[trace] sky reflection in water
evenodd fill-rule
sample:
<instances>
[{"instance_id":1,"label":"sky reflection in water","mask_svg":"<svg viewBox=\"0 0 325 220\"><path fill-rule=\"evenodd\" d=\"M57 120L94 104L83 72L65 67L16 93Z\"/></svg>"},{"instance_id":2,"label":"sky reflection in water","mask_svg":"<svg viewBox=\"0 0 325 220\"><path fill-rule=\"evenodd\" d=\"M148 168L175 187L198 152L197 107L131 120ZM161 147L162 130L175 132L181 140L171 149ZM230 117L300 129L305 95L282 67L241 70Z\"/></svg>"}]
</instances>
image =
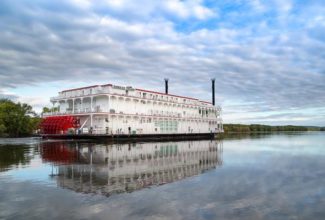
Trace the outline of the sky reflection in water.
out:
<instances>
[{"instance_id":1,"label":"sky reflection in water","mask_svg":"<svg viewBox=\"0 0 325 220\"><path fill-rule=\"evenodd\" d=\"M112 145L93 143L23 141L29 144L21 144L17 140L0 146L0 219L25 219L40 218L55 219L62 218L79 219L83 218L106 219L306 219L323 219L325 215L325 159L325 133L304 133L297 135L285 134L219 141L197 141L125 144Z\"/></svg>"}]
</instances>

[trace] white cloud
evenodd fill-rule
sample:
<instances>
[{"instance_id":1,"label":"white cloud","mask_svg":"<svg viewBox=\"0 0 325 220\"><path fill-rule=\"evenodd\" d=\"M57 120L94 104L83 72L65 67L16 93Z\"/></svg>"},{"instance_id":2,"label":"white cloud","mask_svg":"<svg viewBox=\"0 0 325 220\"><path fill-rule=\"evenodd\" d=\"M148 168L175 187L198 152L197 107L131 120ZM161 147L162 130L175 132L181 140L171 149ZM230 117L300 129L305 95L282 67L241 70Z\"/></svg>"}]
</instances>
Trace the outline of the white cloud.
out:
<instances>
[{"instance_id":1,"label":"white cloud","mask_svg":"<svg viewBox=\"0 0 325 220\"><path fill-rule=\"evenodd\" d=\"M41 113L44 106L45 107L51 107L51 105L49 101L48 97L38 96L32 96L34 97L27 96L29 97L26 96L22 97L18 97L16 101L23 103L27 103L32 106L33 106L33 110L38 113Z\"/></svg>"},{"instance_id":2,"label":"white cloud","mask_svg":"<svg viewBox=\"0 0 325 220\"><path fill-rule=\"evenodd\" d=\"M215 16L216 16L216 12L210 9L204 5L202 0L166 0L162 1L142 0L135 1L131 0L99 0L95 1L92 1L92 8L96 9L99 7L108 11L122 15L123 13L126 17L130 16L134 19L140 19L149 18L149 19L153 16L157 16L166 14L181 19L187 19L192 18L202 20Z\"/></svg>"},{"instance_id":3,"label":"white cloud","mask_svg":"<svg viewBox=\"0 0 325 220\"><path fill-rule=\"evenodd\" d=\"M0 89L0 99L7 99L11 100L15 102L27 103L32 106L35 111L39 113L41 112L43 107L51 105L49 101L49 97L39 96L21 96L17 95L17 93L12 92L6 89Z\"/></svg>"},{"instance_id":4,"label":"white cloud","mask_svg":"<svg viewBox=\"0 0 325 220\"><path fill-rule=\"evenodd\" d=\"M293 2L290 0L284 0L286 1L280 0L275 0L275 4L277 8L277 10L281 13L282 13L286 14L290 12L293 6Z\"/></svg>"},{"instance_id":5,"label":"white cloud","mask_svg":"<svg viewBox=\"0 0 325 220\"><path fill-rule=\"evenodd\" d=\"M91 5L92 0L71 0L71 1L76 7L80 7L82 9L86 9L90 7Z\"/></svg>"},{"instance_id":6,"label":"white cloud","mask_svg":"<svg viewBox=\"0 0 325 220\"><path fill-rule=\"evenodd\" d=\"M14 101L17 100L18 97L17 96L15 93L8 91L10 90L4 89L0 89L0 99L9 99Z\"/></svg>"},{"instance_id":7,"label":"white cloud","mask_svg":"<svg viewBox=\"0 0 325 220\"><path fill-rule=\"evenodd\" d=\"M125 0L107 0L106 3L110 6L116 8L122 8L126 6L127 5Z\"/></svg>"},{"instance_id":8,"label":"white cloud","mask_svg":"<svg viewBox=\"0 0 325 220\"><path fill-rule=\"evenodd\" d=\"M188 18L192 16L199 19L206 19L210 17L215 16L215 12L214 12L208 8L202 5L202 1L198 0L190 0L186 1L174 0L167 0L163 2L166 9L166 10L174 14L175 13L178 17L183 18Z\"/></svg>"},{"instance_id":9,"label":"white cloud","mask_svg":"<svg viewBox=\"0 0 325 220\"><path fill-rule=\"evenodd\" d=\"M45 85L50 82L61 81L69 87L74 83L97 84L102 82L132 85L152 89L162 88L162 78L169 77L171 92L210 100L210 78L216 77L217 96L218 100L250 102L252 108L264 112L282 109L316 107L324 106L325 100L324 55L325 44L322 31L317 29L322 25L322 15L316 13L304 21L300 18L302 28L292 30L289 25L285 31L277 26L270 26L269 21L254 22L234 27L227 17L217 26L206 26L188 31L180 30L174 16L184 19L191 23L193 18L201 21L215 16L213 11L205 7L202 1L106 1L84 2L82 7L73 6L76 2L70 2L68 6L63 2L57 11L47 12L48 8L35 3L25 4L14 4L15 1L4 1L0 4L6 4L13 8L1 18L0 25L3 32L0 36L0 88L10 88L22 85ZM48 97L34 95L33 98L20 98L38 107L47 104ZM227 114L229 119L244 115L251 110L245 108L244 111ZM230 112L239 105L224 109ZM38 6L38 10L31 13L31 8ZM290 11L288 6L281 6ZM238 13L238 17L246 14ZM250 20L253 12L249 13ZM253 120L247 116L247 120Z\"/></svg>"},{"instance_id":10,"label":"white cloud","mask_svg":"<svg viewBox=\"0 0 325 220\"><path fill-rule=\"evenodd\" d=\"M251 0L249 1L253 8L258 12L265 12L266 10L266 6L259 0Z\"/></svg>"}]
</instances>

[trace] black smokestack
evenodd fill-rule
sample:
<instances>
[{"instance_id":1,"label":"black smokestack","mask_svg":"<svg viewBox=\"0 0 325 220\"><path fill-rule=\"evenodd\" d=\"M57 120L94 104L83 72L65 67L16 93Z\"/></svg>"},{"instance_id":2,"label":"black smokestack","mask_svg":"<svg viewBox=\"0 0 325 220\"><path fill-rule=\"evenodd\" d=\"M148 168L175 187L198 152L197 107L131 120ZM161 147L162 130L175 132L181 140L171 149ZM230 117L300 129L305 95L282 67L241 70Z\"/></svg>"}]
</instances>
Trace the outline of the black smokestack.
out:
<instances>
[{"instance_id":1,"label":"black smokestack","mask_svg":"<svg viewBox=\"0 0 325 220\"><path fill-rule=\"evenodd\" d=\"M165 94L168 94L168 78L163 79L165 80Z\"/></svg>"},{"instance_id":2,"label":"black smokestack","mask_svg":"<svg viewBox=\"0 0 325 220\"><path fill-rule=\"evenodd\" d=\"M211 79L212 83L212 104L215 105L215 78L213 78Z\"/></svg>"}]
</instances>

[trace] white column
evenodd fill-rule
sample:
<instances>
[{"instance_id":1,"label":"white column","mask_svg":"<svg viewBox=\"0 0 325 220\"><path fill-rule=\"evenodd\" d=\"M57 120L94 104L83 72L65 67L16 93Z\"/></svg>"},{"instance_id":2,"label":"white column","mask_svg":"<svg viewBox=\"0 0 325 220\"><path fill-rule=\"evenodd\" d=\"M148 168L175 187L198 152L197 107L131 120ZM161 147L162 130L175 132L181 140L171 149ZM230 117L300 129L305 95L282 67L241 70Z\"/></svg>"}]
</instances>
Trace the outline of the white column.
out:
<instances>
[{"instance_id":1,"label":"white column","mask_svg":"<svg viewBox=\"0 0 325 220\"><path fill-rule=\"evenodd\" d=\"M111 111L110 110L110 106L109 97L107 94L107 112Z\"/></svg>"},{"instance_id":2,"label":"white column","mask_svg":"<svg viewBox=\"0 0 325 220\"><path fill-rule=\"evenodd\" d=\"M64 102L64 109L63 113L66 114L67 110L67 99L65 99Z\"/></svg>"},{"instance_id":3,"label":"white column","mask_svg":"<svg viewBox=\"0 0 325 220\"><path fill-rule=\"evenodd\" d=\"M84 98L80 98L80 112L83 112L84 108Z\"/></svg>"},{"instance_id":4,"label":"white column","mask_svg":"<svg viewBox=\"0 0 325 220\"><path fill-rule=\"evenodd\" d=\"M107 118L108 122L105 122L106 127L104 128L106 129L107 126L108 128L108 135L110 133L109 129L111 129L110 126L110 119L109 114L107 114Z\"/></svg>"},{"instance_id":5,"label":"white column","mask_svg":"<svg viewBox=\"0 0 325 220\"><path fill-rule=\"evenodd\" d=\"M72 113L74 113L74 100L76 99L72 99Z\"/></svg>"},{"instance_id":6,"label":"white column","mask_svg":"<svg viewBox=\"0 0 325 220\"><path fill-rule=\"evenodd\" d=\"M91 96L90 110L91 113L93 110L93 96Z\"/></svg>"}]
</instances>

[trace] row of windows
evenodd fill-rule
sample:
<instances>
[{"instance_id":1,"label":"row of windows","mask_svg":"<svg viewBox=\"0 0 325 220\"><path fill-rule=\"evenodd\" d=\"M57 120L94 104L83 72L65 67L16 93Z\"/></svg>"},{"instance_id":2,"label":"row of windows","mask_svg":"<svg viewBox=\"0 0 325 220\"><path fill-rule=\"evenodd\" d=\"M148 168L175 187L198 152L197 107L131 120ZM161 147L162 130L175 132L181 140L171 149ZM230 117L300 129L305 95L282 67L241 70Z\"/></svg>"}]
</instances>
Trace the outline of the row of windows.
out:
<instances>
[{"instance_id":1,"label":"row of windows","mask_svg":"<svg viewBox=\"0 0 325 220\"><path fill-rule=\"evenodd\" d=\"M185 98L181 98L175 97L168 95L161 95L148 93L142 92L138 92L138 97L143 98L148 98L158 100L173 101L178 102L179 100L184 102L182 103L190 103L194 104L196 103L192 101L194 100L190 100Z\"/></svg>"},{"instance_id":2,"label":"row of windows","mask_svg":"<svg viewBox=\"0 0 325 220\"><path fill-rule=\"evenodd\" d=\"M176 121L157 121L159 122L155 122L155 127L159 127L161 132L168 131L177 131L178 129L178 122Z\"/></svg>"},{"instance_id":3,"label":"row of windows","mask_svg":"<svg viewBox=\"0 0 325 220\"><path fill-rule=\"evenodd\" d=\"M149 123L154 122L155 124L155 126L178 126L179 121L172 120L166 120L147 118L140 118L140 123ZM93 120L98 121L106 120L105 121L105 122L109 122L109 118L95 117L93 117ZM126 119L123 119L122 121L123 123L127 123L130 122ZM209 124L213 124L218 122L217 121L209 121ZM111 118L110 120L112 120Z\"/></svg>"},{"instance_id":4,"label":"row of windows","mask_svg":"<svg viewBox=\"0 0 325 220\"><path fill-rule=\"evenodd\" d=\"M217 111L215 109L207 108L199 108L199 114L201 114L201 111L212 112L213 112L213 113ZM141 99L140 103L145 104L146 104L146 101L142 100ZM174 107L179 108L181 107L175 106L171 106ZM208 114L207 112L206 114Z\"/></svg>"}]
</instances>

